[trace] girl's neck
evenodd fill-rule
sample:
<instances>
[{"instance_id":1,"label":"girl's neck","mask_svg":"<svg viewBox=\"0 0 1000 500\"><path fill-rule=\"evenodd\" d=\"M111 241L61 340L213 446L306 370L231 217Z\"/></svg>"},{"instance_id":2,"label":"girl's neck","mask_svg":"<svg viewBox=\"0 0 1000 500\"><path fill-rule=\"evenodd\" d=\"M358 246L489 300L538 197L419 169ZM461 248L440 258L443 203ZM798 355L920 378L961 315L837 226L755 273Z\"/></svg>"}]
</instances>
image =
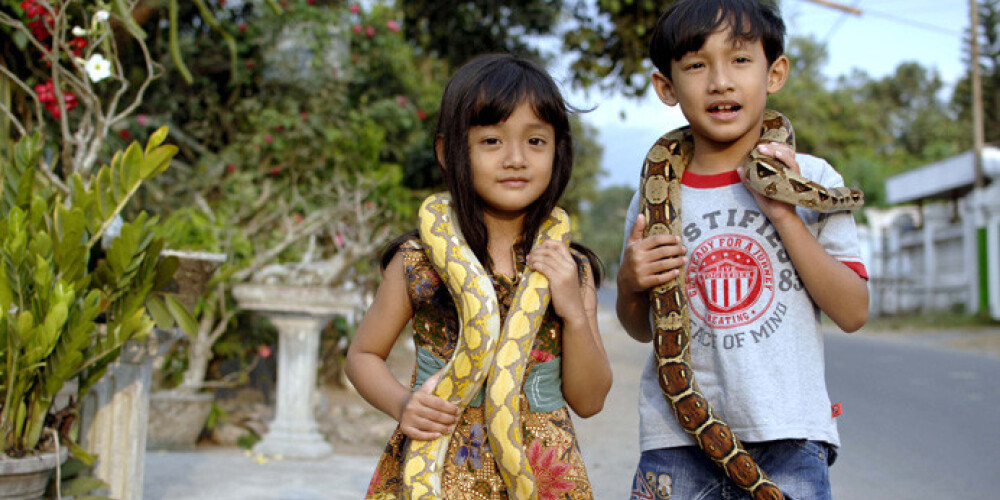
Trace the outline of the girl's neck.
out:
<instances>
[{"instance_id":1,"label":"girl's neck","mask_svg":"<svg viewBox=\"0 0 1000 500\"><path fill-rule=\"evenodd\" d=\"M525 214L520 214L516 216L511 216L492 214L488 210L484 214L484 221L487 233L487 248L493 263L493 272L509 276L513 276L517 273L512 250L515 244L521 236Z\"/></svg>"}]
</instances>

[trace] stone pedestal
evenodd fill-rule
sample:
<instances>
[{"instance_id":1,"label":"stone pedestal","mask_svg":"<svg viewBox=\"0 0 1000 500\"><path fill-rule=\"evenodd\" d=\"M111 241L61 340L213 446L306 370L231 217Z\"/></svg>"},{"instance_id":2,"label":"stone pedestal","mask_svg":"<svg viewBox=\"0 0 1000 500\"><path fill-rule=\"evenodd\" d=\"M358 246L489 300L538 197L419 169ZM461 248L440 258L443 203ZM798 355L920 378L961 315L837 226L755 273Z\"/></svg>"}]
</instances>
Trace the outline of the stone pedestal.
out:
<instances>
[{"instance_id":1,"label":"stone pedestal","mask_svg":"<svg viewBox=\"0 0 1000 500\"><path fill-rule=\"evenodd\" d=\"M99 457L93 469L94 475L109 484L109 495L118 500L142 500L145 463L145 449L151 385L152 360L164 352L177 338L178 333L154 329L143 342L131 341L126 343L119 358L109 368L107 373L88 393L83 403L81 415L81 436L83 448Z\"/></svg>"},{"instance_id":2,"label":"stone pedestal","mask_svg":"<svg viewBox=\"0 0 1000 500\"><path fill-rule=\"evenodd\" d=\"M346 314L354 310L357 300L353 292L322 287L269 285L263 284L242 284L233 287L233 294L241 308L257 311L266 315L279 331L276 407L275 418L265 436L254 448L255 452L295 459L314 459L330 454L333 450L320 433L313 413L320 335L322 329L336 314Z\"/></svg>"}]
</instances>

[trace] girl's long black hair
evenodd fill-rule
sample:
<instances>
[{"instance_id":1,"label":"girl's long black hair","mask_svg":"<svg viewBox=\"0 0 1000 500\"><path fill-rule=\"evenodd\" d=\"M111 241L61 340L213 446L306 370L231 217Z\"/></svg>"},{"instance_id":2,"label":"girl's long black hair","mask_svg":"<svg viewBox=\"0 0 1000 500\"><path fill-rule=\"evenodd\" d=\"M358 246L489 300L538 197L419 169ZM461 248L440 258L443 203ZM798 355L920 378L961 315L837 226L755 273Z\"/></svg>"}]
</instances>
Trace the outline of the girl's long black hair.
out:
<instances>
[{"instance_id":1,"label":"girl's long black hair","mask_svg":"<svg viewBox=\"0 0 1000 500\"><path fill-rule=\"evenodd\" d=\"M542 223L557 204L570 179L573 165L573 144L569 118L570 110L556 84L544 69L532 61L509 54L488 54L473 59L457 71L446 86L439 111L435 137L442 153L438 158L452 201L452 205L465 240L485 268L488 264L487 231L483 216L484 208L483 202L474 190L468 140L469 129L474 126L487 126L506 121L521 103L528 103L539 118L552 126L555 134L555 151L549 185L539 198L527 207L520 240L526 252L530 247ZM596 284L600 281L599 261L593 252L578 244L572 245L590 258ZM404 240L414 237L411 232L390 243L382 259L383 268Z\"/></svg>"}]
</instances>

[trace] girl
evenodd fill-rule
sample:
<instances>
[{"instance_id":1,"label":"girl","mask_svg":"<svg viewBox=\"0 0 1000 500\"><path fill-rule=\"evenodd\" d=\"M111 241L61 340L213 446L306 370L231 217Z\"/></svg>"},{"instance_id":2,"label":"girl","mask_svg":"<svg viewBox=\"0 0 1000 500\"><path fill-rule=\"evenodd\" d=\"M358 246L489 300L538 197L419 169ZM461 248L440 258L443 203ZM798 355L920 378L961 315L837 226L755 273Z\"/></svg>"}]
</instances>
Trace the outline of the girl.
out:
<instances>
[{"instance_id":1,"label":"girl","mask_svg":"<svg viewBox=\"0 0 1000 500\"><path fill-rule=\"evenodd\" d=\"M536 478L539 498L592 499L591 489L566 404L585 419L602 409L612 379L610 367L596 324L596 288L600 278L595 255L575 243L572 249L552 241L529 248L539 227L563 193L572 171L572 142L566 104L551 77L536 64L510 55L493 55L476 58L458 70L445 89L436 130L435 151L449 189L458 225L468 244L491 277L504 318L521 275L527 266L547 276L553 298L535 341L525 378L532 386L531 394L522 393L521 418L525 447ZM484 408L479 397L463 410L431 393L457 342L458 318L453 301L413 231L396 240L383 257L384 279L348 350L345 372L366 401L400 422L371 480L367 498L404 498L401 471L408 439L429 440L452 432L442 476L442 490L445 498L506 500L507 492L486 438ZM412 318L417 361L410 389L400 384L384 362L403 328Z\"/></svg>"}]
</instances>

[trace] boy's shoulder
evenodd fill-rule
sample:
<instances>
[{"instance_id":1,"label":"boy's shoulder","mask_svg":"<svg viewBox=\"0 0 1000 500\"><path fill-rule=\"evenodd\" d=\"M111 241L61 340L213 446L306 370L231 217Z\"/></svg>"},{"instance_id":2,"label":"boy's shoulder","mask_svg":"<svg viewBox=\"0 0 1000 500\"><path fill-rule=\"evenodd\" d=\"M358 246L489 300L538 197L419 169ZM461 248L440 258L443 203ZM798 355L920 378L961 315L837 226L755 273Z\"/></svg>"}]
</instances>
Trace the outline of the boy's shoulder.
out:
<instances>
[{"instance_id":1,"label":"boy's shoulder","mask_svg":"<svg viewBox=\"0 0 1000 500\"><path fill-rule=\"evenodd\" d=\"M828 161L820 157L805 153L797 152L796 157L800 172L802 176L823 186L828 187L839 187L844 185L843 177L834 169Z\"/></svg>"}]
</instances>

